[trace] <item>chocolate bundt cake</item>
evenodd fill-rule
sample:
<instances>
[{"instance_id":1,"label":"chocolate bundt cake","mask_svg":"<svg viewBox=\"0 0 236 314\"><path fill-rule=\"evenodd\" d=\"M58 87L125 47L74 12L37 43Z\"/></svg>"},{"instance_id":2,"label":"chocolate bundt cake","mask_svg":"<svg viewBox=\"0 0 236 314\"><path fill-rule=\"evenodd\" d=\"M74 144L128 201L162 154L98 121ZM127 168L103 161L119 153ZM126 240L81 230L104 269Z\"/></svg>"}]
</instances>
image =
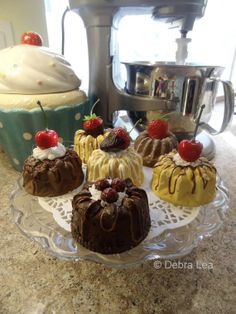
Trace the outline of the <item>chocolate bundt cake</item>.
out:
<instances>
[{"instance_id":1,"label":"chocolate bundt cake","mask_svg":"<svg viewBox=\"0 0 236 314\"><path fill-rule=\"evenodd\" d=\"M72 235L76 242L93 251L105 254L111 254L120 253L136 246L147 236L150 228L150 221L149 208L147 196L145 191L134 186L130 179L123 180L117 178L112 180L102 179L90 184L85 184L82 191L73 197L72 205L73 206L71 227Z\"/></svg>"},{"instance_id":2,"label":"chocolate bundt cake","mask_svg":"<svg viewBox=\"0 0 236 314\"><path fill-rule=\"evenodd\" d=\"M30 194L38 196L49 196L49 197L62 195L71 191L80 186L83 182L84 176L82 169L82 163L77 153L71 150L66 150L65 155L62 157L56 158L52 160L48 159L41 160L36 158L32 155L28 157L25 161L23 171L23 186L26 191Z\"/></svg>"},{"instance_id":3,"label":"chocolate bundt cake","mask_svg":"<svg viewBox=\"0 0 236 314\"><path fill-rule=\"evenodd\" d=\"M135 151L141 155L143 159L143 165L149 167L154 167L155 164L160 156L170 152L171 151L176 148L177 148L178 144L177 140L174 134L170 132L169 131L167 137L160 139L150 137L147 131L143 131L136 139L134 143L134 147Z\"/></svg>"}]
</instances>

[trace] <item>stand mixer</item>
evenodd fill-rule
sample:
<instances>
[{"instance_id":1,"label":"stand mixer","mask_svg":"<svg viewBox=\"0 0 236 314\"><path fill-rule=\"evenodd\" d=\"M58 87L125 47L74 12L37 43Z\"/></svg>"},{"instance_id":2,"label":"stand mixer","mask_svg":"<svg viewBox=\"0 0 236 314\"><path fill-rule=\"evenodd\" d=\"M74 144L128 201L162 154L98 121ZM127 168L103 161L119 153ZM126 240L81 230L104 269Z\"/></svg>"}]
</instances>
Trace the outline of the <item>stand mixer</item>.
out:
<instances>
[{"instance_id":1,"label":"stand mixer","mask_svg":"<svg viewBox=\"0 0 236 314\"><path fill-rule=\"evenodd\" d=\"M131 133L131 137L135 138L149 120L155 118L160 114L170 114L173 118L170 122L171 130L177 135L178 139L191 137L194 127L194 120L202 103L206 104L206 109L200 125L210 133L215 134L223 131L231 120L234 108L234 99L233 90L230 82L223 82L225 95L225 106L223 122L219 131L214 130L208 125L214 105L218 84L223 68L219 67L189 65L185 64L187 53L187 45L191 40L187 38L187 33L192 30L195 20L203 16L207 2L206 0L151 0L147 1L135 0L69 0L70 8L79 14L83 20L87 31L87 35L89 59L89 88L88 95L92 98L100 98L100 103L95 110L98 115L102 116L106 125L124 125L129 129L141 116L143 124ZM176 54L176 63L157 62L153 64L147 62L136 62L125 64L127 69L127 81L125 86L119 86L119 57L117 51L118 44L116 38L120 20L124 15L152 14L153 18L161 20L179 28L181 37L176 40L178 48ZM214 154L214 142L206 135L203 141L204 153L208 158L212 158ZM124 109L127 114L121 118L120 111L124 113ZM156 93L158 85L162 93Z\"/></svg>"}]
</instances>

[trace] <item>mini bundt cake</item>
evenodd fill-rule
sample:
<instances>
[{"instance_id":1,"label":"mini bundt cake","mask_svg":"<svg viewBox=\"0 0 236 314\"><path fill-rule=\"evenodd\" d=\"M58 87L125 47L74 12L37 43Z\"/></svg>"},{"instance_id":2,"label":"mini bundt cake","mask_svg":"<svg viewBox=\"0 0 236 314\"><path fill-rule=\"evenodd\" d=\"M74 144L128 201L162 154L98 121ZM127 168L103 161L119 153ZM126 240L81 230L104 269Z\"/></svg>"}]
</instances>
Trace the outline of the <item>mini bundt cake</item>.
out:
<instances>
[{"instance_id":1,"label":"mini bundt cake","mask_svg":"<svg viewBox=\"0 0 236 314\"><path fill-rule=\"evenodd\" d=\"M147 196L145 191L134 186L130 179L123 180L118 178L112 179L102 179L90 184L87 183L79 193L73 198L72 205L73 206L71 227L72 235L75 241L90 250L104 254L111 254L120 253L130 249L136 246L145 239L150 229L150 218L148 201Z\"/></svg>"},{"instance_id":2,"label":"mini bundt cake","mask_svg":"<svg viewBox=\"0 0 236 314\"><path fill-rule=\"evenodd\" d=\"M155 120L150 122L146 130L141 133L136 139L134 143L134 147L135 151L141 155L143 159L143 165L149 167L154 167L155 164L160 156L170 152L177 147L178 143L176 138L174 134L168 131L168 125L166 121L162 120Z\"/></svg>"},{"instance_id":3,"label":"mini bundt cake","mask_svg":"<svg viewBox=\"0 0 236 314\"><path fill-rule=\"evenodd\" d=\"M123 179L130 178L136 186L141 186L144 180L144 176L142 164L142 158L139 154L135 152L133 148L129 146L130 142L129 136L125 130L121 128L114 128L109 134L100 145L100 149L94 150L92 154L87 163L87 180L92 182L105 177L116 178L114 177L119 177Z\"/></svg>"},{"instance_id":4,"label":"mini bundt cake","mask_svg":"<svg viewBox=\"0 0 236 314\"><path fill-rule=\"evenodd\" d=\"M77 188L83 183L84 175L82 169L82 163L77 153L72 150L67 149L64 155L51 160L47 158L41 160L36 157L36 158L32 155L28 157L25 161L23 169L23 186L26 191L30 194L37 196L45 197L46 196L50 197L62 195ZM48 152L48 149L44 150Z\"/></svg>"},{"instance_id":5,"label":"mini bundt cake","mask_svg":"<svg viewBox=\"0 0 236 314\"><path fill-rule=\"evenodd\" d=\"M200 206L209 203L214 199L216 190L216 169L205 157L201 157L193 161L187 161L182 159L177 151L172 151L170 153L160 157L153 170L153 174L151 186L154 193L160 198L175 205L191 207Z\"/></svg>"},{"instance_id":6,"label":"mini bundt cake","mask_svg":"<svg viewBox=\"0 0 236 314\"><path fill-rule=\"evenodd\" d=\"M84 175L82 169L82 162L76 152L66 149L64 145L58 142L58 134L53 130L48 129L46 114L42 106L40 101L37 102L41 110L45 121L45 130L38 131L35 136L35 143L37 147L33 149L33 154L25 160L23 168L23 188L30 194L43 197L46 196L50 197L62 195L77 188L83 183Z\"/></svg>"},{"instance_id":7,"label":"mini bundt cake","mask_svg":"<svg viewBox=\"0 0 236 314\"><path fill-rule=\"evenodd\" d=\"M101 143L104 139L109 133L109 131L104 132L103 120L99 117L98 117L94 114L90 116L86 116L83 125L84 130L77 130L74 137L74 149L77 153L81 159L84 164L87 164L87 162L93 151L99 148Z\"/></svg>"},{"instance_id":8,"label":"mini bundt cake","mask_svg":"<svg viewBox=\"0 0 236 314\"><path fill-rule=\"evenodd\" d=\"M83 130L77 130L75 134L74 141L74 149L80 157L83 163L86 164L93 151L99 148L101 143L104 139L109 133L110 132L107 132L103 134L101 134L96 137L90 136L92 135L87 135L85 131Z\"/></svg>"}]
</instances>

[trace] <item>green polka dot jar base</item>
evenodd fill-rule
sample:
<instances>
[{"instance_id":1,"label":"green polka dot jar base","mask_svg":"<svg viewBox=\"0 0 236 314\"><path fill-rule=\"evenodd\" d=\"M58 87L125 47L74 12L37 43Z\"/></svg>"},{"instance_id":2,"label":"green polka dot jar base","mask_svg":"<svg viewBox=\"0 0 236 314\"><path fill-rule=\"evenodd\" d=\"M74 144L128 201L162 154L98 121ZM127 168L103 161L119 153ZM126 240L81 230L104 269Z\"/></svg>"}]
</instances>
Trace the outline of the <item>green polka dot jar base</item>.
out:
<instances>
[{"instance_id":1,"label":"green polka dot jar base","mask_svg":"<svg viewBox=\"0 0 236 314\"><path fill-rule=\"evenodd\" d=\"M0 108L0 145L7 154L11 163L16 170L22 171L24 161L28 156L32 154L32 150L35 145L34 138L36 132L45 128L43 115L41 109L37 108L30 110L17 109L5 110ZM88 115L93 105L94 104L88 100L80 104L60 107L55 109L44 108L47 115L49 128L55 130L59 137L59 141L66 146L73 144L74 133L78 129L82 128L82 126L84 115Z\"/></svg>"}]
</instances>

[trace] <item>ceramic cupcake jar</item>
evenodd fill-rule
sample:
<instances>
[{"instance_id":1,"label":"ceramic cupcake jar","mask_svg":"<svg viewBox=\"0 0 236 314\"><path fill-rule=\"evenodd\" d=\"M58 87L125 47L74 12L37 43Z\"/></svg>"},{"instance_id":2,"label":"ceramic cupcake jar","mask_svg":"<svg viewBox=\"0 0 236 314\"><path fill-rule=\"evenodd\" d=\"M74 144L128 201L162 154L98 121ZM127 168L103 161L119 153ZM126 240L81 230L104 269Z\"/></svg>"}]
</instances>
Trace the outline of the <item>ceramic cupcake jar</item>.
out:
<instances>
[{"instance_id":1,"label":"ceramic cupcake jar","mask_svg":"<svg viewBox=\"0 0 236 314\"><path fill-rule=\"evenodd\" d=\"M90 112L92 105L88 100L85 93L79 89L81 82L72 69L70 64L66 61L64 57L51 51L46 47L29 44L22 44L0 50L0 145L8 155L14 168L20 171L22 170L23 162L30 153L34 145L34 134L43 127L44 123L40 108L37 104L39 100L46 111L49 125L58 133L60 141L66 146L73 142L73 137L76 130L82 126L83 117Z\"/></svg>"}]
</instances>

